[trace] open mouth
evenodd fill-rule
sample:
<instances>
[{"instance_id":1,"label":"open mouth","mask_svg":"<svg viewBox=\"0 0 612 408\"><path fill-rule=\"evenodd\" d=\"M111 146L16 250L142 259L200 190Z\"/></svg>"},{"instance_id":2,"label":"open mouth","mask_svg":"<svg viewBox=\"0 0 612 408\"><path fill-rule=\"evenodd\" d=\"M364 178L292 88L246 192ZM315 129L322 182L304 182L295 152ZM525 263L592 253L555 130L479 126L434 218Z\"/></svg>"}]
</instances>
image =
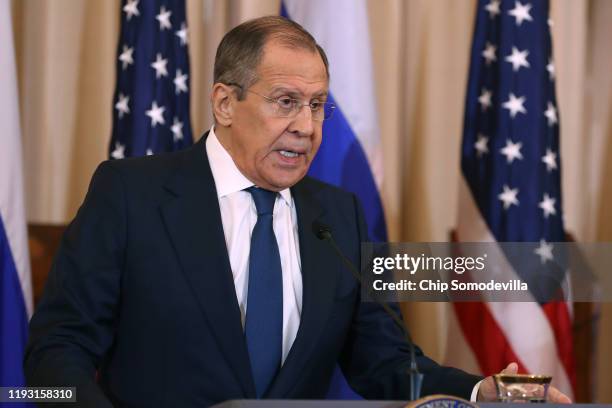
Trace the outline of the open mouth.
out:
<instances>
[{"instance_id":1,"label":"open mouth","mask_svg":"<svg viewBox=\"0 0 612 408\"><path fill-rule=\"evenodd\" d=\"M294 151L288 150L280 150L279 152L283 157L292 158L299 157L297 156L301 154L299 153Z\"/></svg>"}]
</instances>

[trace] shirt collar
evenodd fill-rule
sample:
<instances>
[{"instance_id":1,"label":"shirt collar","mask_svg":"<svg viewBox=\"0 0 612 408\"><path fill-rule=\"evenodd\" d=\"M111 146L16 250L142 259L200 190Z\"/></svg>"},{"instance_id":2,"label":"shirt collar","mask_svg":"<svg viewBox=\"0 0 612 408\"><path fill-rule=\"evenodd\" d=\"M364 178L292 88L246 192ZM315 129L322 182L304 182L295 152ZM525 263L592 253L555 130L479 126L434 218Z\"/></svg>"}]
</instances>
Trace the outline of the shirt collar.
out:
<instances>
[{"instance_id":1,"label":"shirt collar","mask_svg":"<svg viewBox=\"0 0 612 408\"><path fill-rule=\"evenodd\" d=\"M206 149L218 196L220 198L227 196L236 192L242 191L255 185L255 184L242 174L227 151L219 141L214 131L214 126L212 126L206 141ZM289 206L293 205L291 190L288 188L279 192L280 196Z\"/></svg>"}]
</instances>

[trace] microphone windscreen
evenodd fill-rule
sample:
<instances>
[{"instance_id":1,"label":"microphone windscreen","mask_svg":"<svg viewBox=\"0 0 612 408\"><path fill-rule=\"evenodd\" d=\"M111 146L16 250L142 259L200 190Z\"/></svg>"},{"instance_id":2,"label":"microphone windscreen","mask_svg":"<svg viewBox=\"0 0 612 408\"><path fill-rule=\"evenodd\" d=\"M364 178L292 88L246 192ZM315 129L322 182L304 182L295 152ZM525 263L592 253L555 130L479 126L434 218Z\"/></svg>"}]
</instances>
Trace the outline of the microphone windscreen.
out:
<instances>
[{"instance_id":1,"label":"microphone windscreen","mask_svg":"<svg viewBox=\"0 0 612 408\"><path fill-rule=\"evenodd\" d=\"M312 230L316 237L321 240L327 239L331 237L331 229L326 225L318 221L314 221L312 224Z\"/></svg>"}]
</instances>

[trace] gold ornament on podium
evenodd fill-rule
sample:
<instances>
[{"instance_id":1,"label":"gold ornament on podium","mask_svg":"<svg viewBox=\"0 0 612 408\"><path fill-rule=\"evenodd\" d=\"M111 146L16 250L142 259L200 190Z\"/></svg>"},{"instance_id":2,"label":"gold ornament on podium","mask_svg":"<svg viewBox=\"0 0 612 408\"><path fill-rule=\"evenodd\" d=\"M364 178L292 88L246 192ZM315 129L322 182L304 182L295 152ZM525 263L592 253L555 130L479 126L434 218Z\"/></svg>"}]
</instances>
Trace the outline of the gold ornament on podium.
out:
<instances>
[{"instance_id":1,"label":"gold ornament on podium","mask_svg":"<svg viewBox=\"0 0 612 408\"><path fill-rule=\"evenodd\" d=\"M407 404L404 408L478 408L478 406L474 403L458 397L447 395L437 394L418 399Z\"/></svg>"}]
</instances>

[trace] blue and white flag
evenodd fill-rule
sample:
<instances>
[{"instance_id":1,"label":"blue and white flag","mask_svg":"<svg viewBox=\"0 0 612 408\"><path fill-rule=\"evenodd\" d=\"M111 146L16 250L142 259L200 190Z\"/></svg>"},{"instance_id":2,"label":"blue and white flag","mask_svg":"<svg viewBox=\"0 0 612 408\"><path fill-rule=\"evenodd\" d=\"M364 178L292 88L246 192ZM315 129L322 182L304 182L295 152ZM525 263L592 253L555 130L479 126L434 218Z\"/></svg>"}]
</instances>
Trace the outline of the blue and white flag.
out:
<instances>
[{"instance_id":1,"label":"blue and white flag","mask_svg":"<svg viewBox=\"0 0 612 408\"><path fill-rule=\"evenodd\" d=\"M27 339L28 321L32 311L32 302L30 268L26 227L23 186L21 136L20 132L16 70L14 52L10 0L0 0L0 90L0 167L0 386L25 386L22 362ZM10 404L15 407L26 405Z\"/></svg>"},{"instance_id":2,"label":"blue and white flag","mask_svg":"<svg viewBox=\"0 0 612 408\"><path fill-rule=\"evenodd\" d=\"M329 101L335 103L337 107L332 118L324 122L322 144L310 168L309 175L343 188L356 194L363 206L371 241L385 241L387 237L383 209L379 193L382 180L382 151L380 142L368 21L365 0L339 0L335 1L315 0L309 1L283 0L281 14L297 22L310 32L324 49L328 57L330 66L330 90Z\"/></svg>"},{"instance_id":3,"label":"blue and white flag","mask_svg":"<svg viewBox=\"0 0 612 408\"><path fill-rule=\"evenodd\" d=\"M283 0L281 14L299 23L312 34L318 43L325 49L330 65L330 88L329 101L335 103L337 107L332 118L324 122L322 144L310 168L309 175L355 193L362 204L368 226L369 239L373 241L386 241L387 235L383 209L379 192L382 179L382 162L371 51L367 11L365 0L313 0L309 1ZM328 397L345 399L358 397L348 386L338 370L332 382Z\"/></svg>"},{"instance_id":4,"label":"blue and white flag","mask_svg":"<svg viewBox=\"0 0 612 408\"><path fill-rule=\"evenodd\" d=\"M188 41L185 0L124 0L122 4L121 25L117 56L117 81L114 99L112 137L109 148L109 154L112 159L137 156L150 155L161 152L180 150L192 144L192 135L189 112L190 83L189 74Z\"/></svg>"}]
</instances>

